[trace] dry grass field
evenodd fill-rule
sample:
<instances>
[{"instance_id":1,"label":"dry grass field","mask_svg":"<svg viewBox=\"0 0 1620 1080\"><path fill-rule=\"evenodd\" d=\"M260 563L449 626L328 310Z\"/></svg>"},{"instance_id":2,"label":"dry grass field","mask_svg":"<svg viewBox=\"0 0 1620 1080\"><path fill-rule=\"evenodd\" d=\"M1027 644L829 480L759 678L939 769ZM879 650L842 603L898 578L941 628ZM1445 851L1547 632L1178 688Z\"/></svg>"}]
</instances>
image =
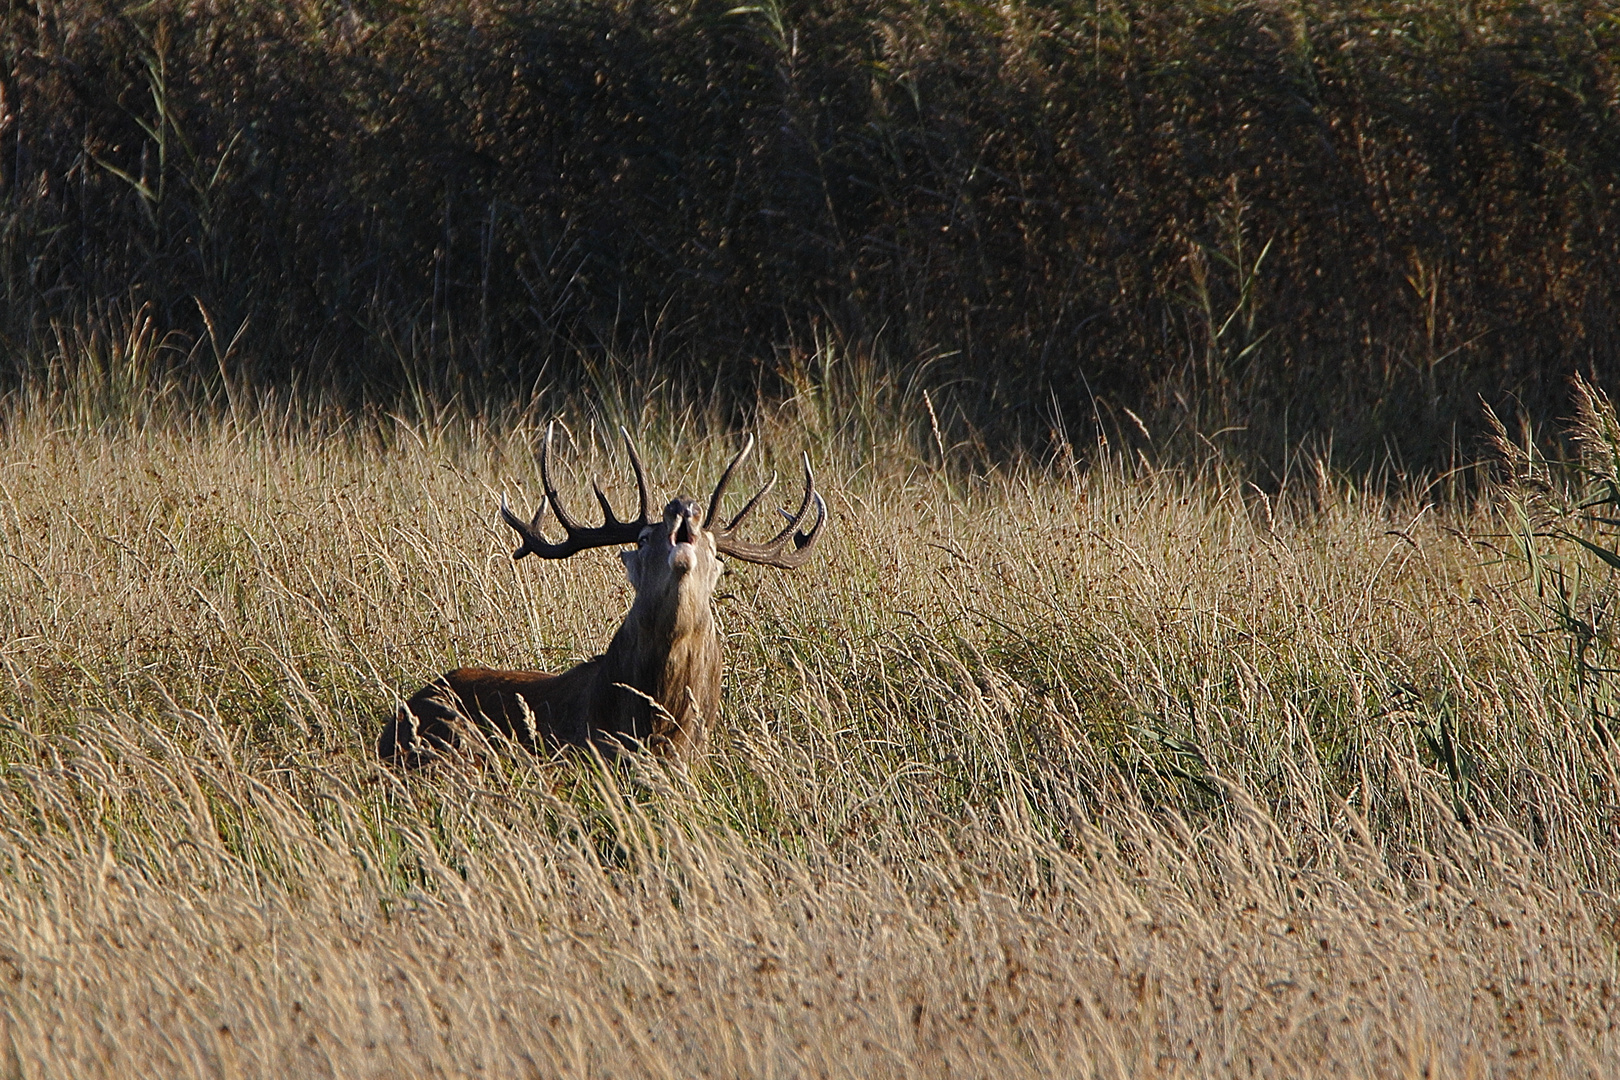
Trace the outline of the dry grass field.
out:
<instances>
[{"instance_id":1,"label":"dry grass field","mask_svg":"<svg viewBox=\"0 0 1620 1080\"><path fill-rule=\"evenodd\" d=\"M538 415L410 420L277 407L98 409L86 388L12 397L0 422L0 1077L688 1077L1608 1077L1620 1070L1616 750L1607 728L1609 566L1549 524L1562 494L1541 463L1477 500L1414 483L1387 493L1308 468L1264 493L1213 453L1202 467L1099 462L942 469L927 427L806 398L761 420L766 459L788 466L808 448L835 516L817 562L795 573L736 566L723 584L727 707L704 768L534 758L493 745L412 776L385 771L371 757L380 718L425 678L460 661L559 668L603 646L630 596L610 553L516 567L495 512L501 493L533 506ZM657 487L703 494L734 443L693 413L632 415ZM566 411L576 499L588 469L619 482L609 436L623 411Z\"/></svg>"}]
</instances>

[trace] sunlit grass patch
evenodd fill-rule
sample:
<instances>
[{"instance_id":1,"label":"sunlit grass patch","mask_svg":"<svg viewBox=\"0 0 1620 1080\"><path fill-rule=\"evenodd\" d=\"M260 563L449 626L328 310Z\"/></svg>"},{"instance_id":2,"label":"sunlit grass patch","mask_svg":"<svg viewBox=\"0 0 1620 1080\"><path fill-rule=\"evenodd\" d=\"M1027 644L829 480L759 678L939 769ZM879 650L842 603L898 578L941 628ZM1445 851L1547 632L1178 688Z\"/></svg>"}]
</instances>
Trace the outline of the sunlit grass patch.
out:
<instances>
[{"instance_id":1,"label":"sunlit grass patch","mask_svg":"<svg viewBox=\"0 0 1620 1080\"><path fill-rule=\"evenodd\" d=\"M759 418L778 463L809 447L835 520L813 563L792 573L734 566L718 607L727 647L725 702L706 764L606 763L576 751L538 758L492 740L409 775L374 761L374 737L402 695L458 662L558 669L603 647L630 598L609 556L517 567L494 511L501 495L535 491L532 415L432 423L216 413L89 428L15 402L0 435L0 778L0 1043L17 1075L691 1075L1370 1075L1415 1068L1446 1076L1531 1059L1523 1074L1603 1075L1615 1062L1616 772L1591 696L1523 561L1494 555L1514 526L1502 500L1444 504L1319 473L1264 494L1215 456L1201 467L1023 462L943 468L926 422L807 429L796 412ZM691 415L651 421L641 439L656 488L700 490L734 441ZM611 423L583 408L568 414L579 474L613 476ZM1604 559L1562 538L1547 560L1587 558L1582 596L1605 596Z\"/></svg>"}]
</instances>

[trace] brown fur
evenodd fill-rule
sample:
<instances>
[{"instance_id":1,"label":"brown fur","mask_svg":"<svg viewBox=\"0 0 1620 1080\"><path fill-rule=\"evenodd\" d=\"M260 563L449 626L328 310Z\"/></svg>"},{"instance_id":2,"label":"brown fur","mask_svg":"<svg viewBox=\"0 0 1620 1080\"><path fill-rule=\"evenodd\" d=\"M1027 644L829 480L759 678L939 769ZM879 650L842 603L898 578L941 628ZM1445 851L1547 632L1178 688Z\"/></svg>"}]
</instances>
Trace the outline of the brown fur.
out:
<instances>
[{"instance_id":1,"label":"brown fur","mask_svg":"<svg viewBox=\"0 0 1620 1080\"><path fill-rule=\"evenodd\" d=\"M605 517L602 526L585 527L564 511L548 467L555 425L549 425L539 456L545 499L531 522L522 520L502 502L501 516L523 539L513 558L563 559L590 548L636 544L620 553L636 599L605 653L558 675L465 667L452 670L414 694L384 727L377 744L380 757L414 767L457 745L460 730L468 722L502 734L536 750L549 746L590 745L612 755L639 745L676 758L692 758L704 752L708 725L718 720L721 694L721 643L713 622L712 597L723 568L718 555L789 570L804 564L827 521L826 502L815 490L808 454L804 458L804 488L799 510L777 534L762 543L743 540L737 530L774 486L774 476L727 525L717 515L731 477L754 445L751 436L722 473L700 522L694 502L681 497L669 503L660 520L653 520L645 472L628 432L623 433L636 479L641 509L635 521L620 521L599 487L595 493ZM548 505L566 536L554 543L540 531Z\"/></svg>"},{"instance_id":2,"label":"brown fur","mask_svg":"<svg viewBox=\"0 0 1620 1080\"><path fill-rule=\"evenodd\" d=\"M548 746L593 744L610 754L639 744L674 757L691 758L703 752L707 725L718 719L721 694L721 648L710 601L722 570L713 534L703 528L691 500L677 499L667 506L662 521L644 527L638 548L620 553L637 596L606 652L560 674L465 667L454 669L415 693L382 731L377 749L382 758L415 767L458 743L457 727L469 720L537 750Z\"/></svg>"}]
</instances>

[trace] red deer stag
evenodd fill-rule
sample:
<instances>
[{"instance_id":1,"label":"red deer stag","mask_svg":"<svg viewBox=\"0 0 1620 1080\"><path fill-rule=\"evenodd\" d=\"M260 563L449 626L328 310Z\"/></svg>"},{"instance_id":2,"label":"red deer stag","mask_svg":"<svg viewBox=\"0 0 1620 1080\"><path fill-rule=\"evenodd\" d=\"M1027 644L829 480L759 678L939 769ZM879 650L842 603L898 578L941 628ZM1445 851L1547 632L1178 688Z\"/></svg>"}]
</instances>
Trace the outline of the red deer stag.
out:
<instances>
[{"instance_id":1,"label":"red deer stag","mask_svg":"<svg viewBox=\"0 0 1620 1080\"><path fill-rule=\"evenodd\" d=\"M620 553L636 598L606 652L559 674L464 667L450 671L414 694L382 730L377 749L383 759L415 768L457 743L457 729L465 720L493 729L533 750L563 744L592 745L611 755L638 744L675 757L691 758L703 751L707 724L717 721L721 694L721 645L710 602L723 567L719 555L789 570L805 563L828 518L825 502L816 491L807 454L803 501L784 529L762 544L739 540L737 530L773 487L775 476L722 528L716 519L731 476L755 444L751 435L720 476L700 523L694 501L677 497L654 520L644 469L627 431L623 432L641 499L638 520L621 522L599 486L592 485L605 517L601 527L583 527L563 508L548 468L553 427L549 425L539 458L544 496L532 522L524 522L502 502L501 516L522 538L513 558L561 559L591 548L635 544ZM546 540L539 528L548 504L566 535L559 543ZM807 532L802 527L813 507L817 516Z\"/></svg>"}]
</instances>

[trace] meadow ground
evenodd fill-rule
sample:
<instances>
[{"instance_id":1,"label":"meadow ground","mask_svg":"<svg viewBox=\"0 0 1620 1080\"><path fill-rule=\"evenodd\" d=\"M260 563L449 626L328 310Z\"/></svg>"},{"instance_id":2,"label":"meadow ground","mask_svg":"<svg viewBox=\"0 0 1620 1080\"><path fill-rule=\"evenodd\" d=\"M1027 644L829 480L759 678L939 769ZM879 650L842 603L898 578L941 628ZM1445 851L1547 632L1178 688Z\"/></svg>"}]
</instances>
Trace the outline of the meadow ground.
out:
<instances>
[{"instance_id":1,"label":"meadow ground","mask_svg":"<svg viewBox=\"0 0 1620 1080\"><path fill-rule=\"evenodd\" d=\"M725 710L703 768L539 760L491 746L414 776L385 771L371 757L379 722L404 694L453 663L561 667L603 647L630 595L610 554L514 566L497 502L534 505L536 418L412 421L270 407L97 419L21 394L6 405L0 443L0 1076L712 1076L735 1077L1613 1076L1620 1066L1616 750L1607 728L1608 564L1547 524L1551 473L1465 499L1454 486L1370 486L1306 468L1264 491L1212 453L1203 465L1029 463L987 471L950 467L897 422L837 425L786 409L760 424L768 463L811 451L835 519L816 562L794 573L735 565L719 605L728 651ZM655 487L703 495L734 444L693 417L641 425ZM622 483L606 424L578 412L569 464Z\"/></svg>"}]
</instances>

